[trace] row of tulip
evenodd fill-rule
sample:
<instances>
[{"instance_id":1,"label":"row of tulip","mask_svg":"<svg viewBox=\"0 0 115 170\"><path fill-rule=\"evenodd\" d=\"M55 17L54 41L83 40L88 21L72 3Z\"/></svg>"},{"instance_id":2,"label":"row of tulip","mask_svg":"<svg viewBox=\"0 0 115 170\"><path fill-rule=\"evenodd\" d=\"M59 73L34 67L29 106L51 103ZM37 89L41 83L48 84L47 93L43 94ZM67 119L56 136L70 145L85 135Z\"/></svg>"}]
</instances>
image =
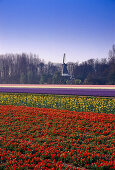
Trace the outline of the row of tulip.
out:
<instances>
[{"instance_id":1,"label":"row of tulip","mask_svg":"<svg viewBox=\"0 0 115 170\"><path fill-rule=\"evenodd\" d=\"M60 169L80 169L80 167L84 167L84 169L115 169L114 156L114 131L115 115L113 114L100 113L86 112L80 112L63 110L43 108L28 107L22 106L0 105L0 114L1 134L0 141L1 139L0 160L0 169L36 169L34 170L43 169L47 170L49 169L53 170Z\"/></svg>"},{"instance_id":2,"label":"row of tulip","mask_svg":"<svg viewBox=\"0 0 115 170\"><path fill-rule=\"evenodd\" d=\"M49 108L58 109L63 110L61 109L80 111L86 112L105 113L115 113L115 99L113 98L96 97L84 96L74 96L76 95L71 96L55 95L42 95L38 94L22 93L0 93L0 104L3 105L20 105L33 107L44 108Z\"/></svg>"},{"instance_id":3,"label":"row of tulip","mask_svg":"<svg viewBox=\"0 0 115 170\"><path fill-rule=\"evenodd\" d=\"M111 97L113 96L114 98L115 94L115 89L94 89L84 88L86 89L80 88L82 89L78 88L58 88L60 87L56 88L26 88L28 87L23 88L19 87L21 88L17 87L1 87L0 90L0 92L5 92L20 93L32 93L47 94L63 95L76 95L91 96L107 96Z\"/></svg>"}]
</instances>

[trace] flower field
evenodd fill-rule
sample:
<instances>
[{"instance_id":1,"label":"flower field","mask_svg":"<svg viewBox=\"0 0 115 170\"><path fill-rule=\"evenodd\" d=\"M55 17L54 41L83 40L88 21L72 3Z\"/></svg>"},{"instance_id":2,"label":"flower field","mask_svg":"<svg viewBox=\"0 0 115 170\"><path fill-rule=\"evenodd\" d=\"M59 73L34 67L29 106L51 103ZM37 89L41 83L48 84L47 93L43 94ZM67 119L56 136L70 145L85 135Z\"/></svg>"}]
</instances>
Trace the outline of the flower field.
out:
<instances>
[{"instance_id":1,"label":"flower field","mask_svg":"<svg viewBox=\"0 0 115 170\"><path fill-rule=\"evenodd\" d=\"M83 169L115 169L114 156L114 137L115 115L110 113L109 114L105 113L83 112L72 111L55 109L47 108L40 108L21 106L4 105L0 105L0 118L1 132L0 141L1 139L0 147L1 145L0 154L1 158L0 159L1 163L0 165L0 169L50 169L54 170L59 169L81 169L80 167L84 167Z\"/></svg>"},{"instance_id":2,"label":"flower field","mask_svg":"<svg viewBox=\"0 0 115 170\"><path fill-rule=\"evenodd\" d=\"M80 96L72 95L73 96L67 95L47 95L41 94L43 95L38 94L22 93L0 93L0 105L8 105L25 106L43 108L47 108L58 109L62 110L62 109L81 112L87 112L104 113L115 113L115 98L99 97L84 96Z\"/></svg>"},{"instance_id":3,"label":"flower field","mask_svg":"<svg viewBox=\"0 0 115 170\"><path fill-rule=\"evenodd\" d=\"M17 88L18 93L15 93L16 88L1 88L0 99L0 169L3 170L21 170L25 169L46 170L56 170L61 169L70 170L101 169L99 170L115 169L115 149L114 145L115 141L114 134L115 136L115 98L113 97L114 88L109 86L107 91L103 91L103 97L97 96L92 96L66 95L44 94L46 92L43 90L51 91L51 87L43 85L45 86L43 88L39 87L37 90L43 91L43 94L29 93L31 89L26 87ZM53 89L57 94L58 90L58 85ZM20 89L23 90L23 89L27 90L27 93L21 93ZM78 87L77 92L82 92L81 87ZM108 93L111 97L105 97L104 95ZM72 91L73 93L76 87L72 86ZM34 89L36 93L36 86L32 88ZM71 93L68 86L68 93ZM8 90L8 93L7 93L2 90ZM62 90L59 92L63 92L64 86ZM98 91L100 95L102 91ZM104 88L102 87L96 87L99 88ZM88 92L86 88L87 94ZM113 91L109 91L113 89ZM93 91L96 92L97 95L97 91Z\"/></svg>"},{"instance_id":4,"label":"flower field","mask_svg":"<svg viewBox=\"0 0 115 170\"><path fill-rule=\"evenodd\" d=\"M115 86L113 85L44 85L26 84L0 84L0 92L11 93L28 93L41 94L45 94L62 95L73 95L90 96L103 96L107 97L107 96L111 97L115 97Z\"/></svg>"}]
</instances>

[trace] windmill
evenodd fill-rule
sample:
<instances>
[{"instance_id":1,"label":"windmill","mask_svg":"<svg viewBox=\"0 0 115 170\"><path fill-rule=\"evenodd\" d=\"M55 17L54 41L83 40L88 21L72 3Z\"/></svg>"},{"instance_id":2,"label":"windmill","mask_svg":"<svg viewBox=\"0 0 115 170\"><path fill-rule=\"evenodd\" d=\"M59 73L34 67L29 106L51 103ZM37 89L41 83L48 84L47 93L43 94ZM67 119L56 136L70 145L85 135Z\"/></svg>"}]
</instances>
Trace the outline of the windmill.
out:
<instances>
[{"instance_id":1,"label":"windmill","mask_svg":"<svg viewBox=\"0 0 115 170\"><path fill-rule=\"evenodd\" d=\"M67 64L65 64L65 59L66 55L65 52L63 58L62 71L62 76L65 77L71 77L68 72L67 68Z\"/></svg>"}]
</instances>

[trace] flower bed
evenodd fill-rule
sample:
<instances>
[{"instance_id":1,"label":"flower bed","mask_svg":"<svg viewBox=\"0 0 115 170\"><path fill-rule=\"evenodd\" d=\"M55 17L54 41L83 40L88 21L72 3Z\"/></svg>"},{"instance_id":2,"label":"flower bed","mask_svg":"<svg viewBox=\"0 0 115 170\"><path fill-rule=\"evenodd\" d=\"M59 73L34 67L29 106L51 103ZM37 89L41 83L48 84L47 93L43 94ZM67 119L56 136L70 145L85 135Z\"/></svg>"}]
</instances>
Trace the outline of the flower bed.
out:
<instances>
[{"instance_id":1,"label":"flower bed","mask_svg":"<svg viewBox=\"0 0 115 170\"><path fill-rule=\"evenodd\" d=\"M33 93L46 94L63 95L73 95L90 96L107 96L114 97L115 95L115 86L113 85L81 85L25 85L13 84L15 85L7 84L1 84L0 87L0 92L4 92L19 93Z\"/></svg>"},{"instance_id":2,"label":"flower bed","mask_svg":"<svg viewBox=\"0 0 115 170\"><path fill-rule=\"evenodd\" d=\"M49 108L58 109L63 110L61 109L70 110L87 112L104 113L111 113L115 114L115 99L113 98L96 97L84 96L85 97L78 96L72 95L74 96L52 95L47 95L41 94L43 95L38 94L34 94L26 93L28 94L22 93L0 93L0 105L19 105L35 107L44 108Z\"/></svg>"},{"instance_id":3,"label":"flower bed","mask_svg":"<svg viewBox=\"0 0 115 170\"><path fill-rule=\"evenodd\" d=\"M19 93L31 93L46 94L62 95L73 95L88 96L108 96L110 97L115 96L115 89L66 89L54 88L56 89L52 88L13 88L9 87L11 88L5 87L7 88L0 88L0 92L4 92Z\"/></svg>"},{"instance_id":4,"label":"flower bed","mask_svg":"<svg viewBox=\"0 0 115 170\"><path fill-rule=\"evenodd\" d=\"M1 161L0 168L4 168L9 169L11 168L16 169L51 169L53 170L58 169L80 169L76 167L82 167L90 169L105 169L114 169L115 165L113 161L114 147L114 130L115 114L79 112L63 110L52 109L44 108L39 108L20 106L4 106L0 105L0 111L1 137L0 136L1 144L0 154L1 158L0 161Z\"/></svg>"}]
</instances>

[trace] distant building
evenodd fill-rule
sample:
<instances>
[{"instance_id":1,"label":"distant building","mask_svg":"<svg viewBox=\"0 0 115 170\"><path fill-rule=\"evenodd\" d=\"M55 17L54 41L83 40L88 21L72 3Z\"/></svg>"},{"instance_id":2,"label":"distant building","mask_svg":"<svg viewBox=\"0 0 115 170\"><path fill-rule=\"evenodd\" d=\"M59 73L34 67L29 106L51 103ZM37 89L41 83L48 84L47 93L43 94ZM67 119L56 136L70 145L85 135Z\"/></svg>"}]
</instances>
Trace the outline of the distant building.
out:
<instances>
[{"instance_id":1,"label":"distant building","mask_svg":"<svg viewBox=\"0 0 115 170\"><path fill-rule=\"evenodd\" d=\"M68 72L67 65L66 63L65 65L65 52L63 58L62 71L62 76L65 77L70 78L71 77Z\"/></svg>"}]
</instances>

